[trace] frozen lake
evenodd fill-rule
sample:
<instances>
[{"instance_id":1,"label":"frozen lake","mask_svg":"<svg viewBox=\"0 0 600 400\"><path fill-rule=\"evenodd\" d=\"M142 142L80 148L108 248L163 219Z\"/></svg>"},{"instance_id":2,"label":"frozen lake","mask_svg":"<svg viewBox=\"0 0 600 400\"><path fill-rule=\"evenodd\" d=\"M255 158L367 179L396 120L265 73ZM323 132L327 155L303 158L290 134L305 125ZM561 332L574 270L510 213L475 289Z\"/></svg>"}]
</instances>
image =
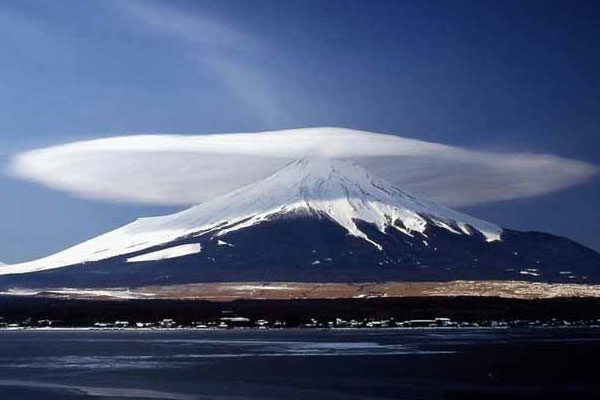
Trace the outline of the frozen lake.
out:
<instances>
[{"instance_id":1,"label":"frozen lake","mask_svg":"<svg viewBox=\"0 0 600 400\"><path fill-rule=\"evenodd\" d=\"M23 399L264 399L471 399L488 398L535 399L598 398L600 391L597 366L600 359L600 329L564 329L361 330L201 331L0 331L0 399Z\"/></svg>"}]
</instances>

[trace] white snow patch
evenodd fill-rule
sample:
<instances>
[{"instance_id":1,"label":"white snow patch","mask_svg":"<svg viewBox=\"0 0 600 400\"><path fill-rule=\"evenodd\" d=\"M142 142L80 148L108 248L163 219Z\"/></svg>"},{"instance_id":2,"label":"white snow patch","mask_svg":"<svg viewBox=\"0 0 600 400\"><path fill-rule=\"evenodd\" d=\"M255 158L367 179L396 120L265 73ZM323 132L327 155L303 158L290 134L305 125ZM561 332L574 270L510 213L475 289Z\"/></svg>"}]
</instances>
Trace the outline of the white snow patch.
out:
<instances>
[{"instance_id":1,"label":"white snow patch","mask_svg":"<svg viewBox=\"0 0 600 400\"><path fill-rule=\"evenodd\" d=\"M39 293L39 290L29 289L16 289L12 288L5 291L0 291L0 294L3 295L25 296L31 296L35 295Z\"/></svg>"},{"instance_id":2,"label":"white snow patch","mask_svg":"<svg viewBox=\"0 0 600 400\"><path fill-rule=\"evenodd\" d=\"M435 220L434 218L433 223L439 227L443 228L453 233L457 234L461 234L461 232L457 231L447 224L441 221Z\"/></svg>"},{"instance_id":3,"label":"white snow patch","mask_svg":"<svg viewBox=\"0 0 600 400\"><path fill-rule=\"evenodd\" d=\"M107 297L129 299L153 297L155 295L151 293L137 292L133 292L128 289L114 288L116 289L104 289L100 290L94 289L61 288L41 289L26 289L12 288L5 291L0 291L0 295L25 296L34 296L43 293L50 293L60 295L67 295L93 297Z\"/></svg>"},{"instance_id":4,"label":"white snow patch","mask_svg":"<svg viewBox=\"0 0 600 400\"><path fill-rule=\"evenodd\" d=\"M526 270L521 270L519 273L523 275L540 276L540 274L532 271Z\"/></svg>"},{"instance_id":5,"label":"white snow patch","mask_svg":"<svg viewBox=\"0 0 600 400\"><path fill-rule=\"evenodd\" d=\"M471 235L472 233L468 226L466 224L459 222L457 224L459 228L463 233L467 235Z\"/></svg>"},{"instance_id":6,"label":"white snow patch","mask_svg":"<svg viewBox=\"0 0 600 400\"><path fill-rule=\"evenodd\" d=\"M228 289L239 290L239 291L254 290L270 290L274 291L279 290L286 290L293 289L293 287L284 285L240 285L238 286L228 286Z\"/></svg>"},{"instance_id":7,"label":"white snow patch","mask_svg":"<svg viewBox=\"0 0 600 400\"><path fill-rule=\"evenodd\" d=\"M152 252L144 254L129 258L126 260L128 263L148 261L154 261L179 257L187 255L199 253L201 250L201 245L198 243L192 243L194 244L189 244L177 246Z\"/></svg>"}]
</instances>

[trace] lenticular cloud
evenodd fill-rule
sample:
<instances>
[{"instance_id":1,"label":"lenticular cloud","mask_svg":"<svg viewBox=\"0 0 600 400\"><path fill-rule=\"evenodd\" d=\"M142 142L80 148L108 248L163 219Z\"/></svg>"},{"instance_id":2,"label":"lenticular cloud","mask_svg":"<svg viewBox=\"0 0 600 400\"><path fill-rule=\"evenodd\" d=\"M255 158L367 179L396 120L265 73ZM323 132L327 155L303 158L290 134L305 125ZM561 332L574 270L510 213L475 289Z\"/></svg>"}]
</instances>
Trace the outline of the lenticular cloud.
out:
<instances>
[{"instance_id":1,"label":"lenticular cloud","mask_svg":"<svg viewBox=\"0 0 600 400\"><path fill-rule=\"evenodd\" d=\"M311 128L255 133L193 135L133 135L78 142L21 153L12 159L11 170L17 176L83 197L115 201L186 205L199 203L259 180L294 160L302 158L342 158L351 159L371 171L373 175L389 181L397 186L450 206L461 206L540 195L584 182L597 172L596 167L587 163L551 155L520 153L497 153L469 150L452 146L389 135L337 128Z\"/></svg>"}]
</instances>

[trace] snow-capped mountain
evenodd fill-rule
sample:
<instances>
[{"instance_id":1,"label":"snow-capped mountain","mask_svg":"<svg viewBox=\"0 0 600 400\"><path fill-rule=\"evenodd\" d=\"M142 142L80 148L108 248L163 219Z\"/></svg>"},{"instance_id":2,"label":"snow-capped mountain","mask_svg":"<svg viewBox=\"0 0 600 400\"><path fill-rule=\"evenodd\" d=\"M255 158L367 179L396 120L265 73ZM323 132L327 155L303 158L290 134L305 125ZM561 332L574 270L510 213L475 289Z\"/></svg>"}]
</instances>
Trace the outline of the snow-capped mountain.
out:
<instances>
[{"instance_id":1,"label":"snow-capped mountain","mask_svg":"<svg viewBox=\"0 0 600 400\"><path fill-rule=\"evenodd\" d=\"M427 224L434 224L457 234L471 235L474 229L484 235L488 241L500 240L502 230L495 225L418 198L373 177L364 169L346 160L304 159L293 162L281 170L256 183L173 215L139 219L132 223L103 235L45 258L0 269L0 274L32 272L99 260L135 252L191 235L210 233L216 237L258 224L278 214L297 212L312 213L327 217L346 229L349 234L364 239L381 251L382 246L357 227L355 219L373 224L383 233L389 226L409 236L419 235L426 239Z\"/></svg>"},{"instance_id":2,"label":"snow-capped mountain","mask_svg":"<svg viewBox=\"0 0 600 400\"><path fill-rule=\"evenodd\" d=\"M507 279L586 281L599 275L600 255L571 241L545 234L510 231L418 197L377 178L355 163L339 159L301 159L257 182L176 214L140 219L122 227L45 258L20 264L0 266L0 286L29 281L76 286L104 285L137 285L153 283L186 283L211 280L366 280L387 279L394 280Z\"/></svg>"}]
</instances>

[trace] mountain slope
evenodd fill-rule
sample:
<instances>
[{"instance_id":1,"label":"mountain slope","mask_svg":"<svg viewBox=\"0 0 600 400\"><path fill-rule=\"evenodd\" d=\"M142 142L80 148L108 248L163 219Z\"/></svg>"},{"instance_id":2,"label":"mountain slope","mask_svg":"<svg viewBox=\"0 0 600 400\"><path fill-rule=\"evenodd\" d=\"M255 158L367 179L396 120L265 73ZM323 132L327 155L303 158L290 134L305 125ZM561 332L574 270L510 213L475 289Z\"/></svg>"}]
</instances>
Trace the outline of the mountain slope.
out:
<instances>
[{"instance_id":1,"label":"mountain slope","mask_svg":"<svg viewBox=\"0 0 600 400\"><path fill-rule=\"evenodd\" d=\"M356 227L354 219L374 224L382 232L390 225L409 236L419 233L426 239L425 231L428 225L434 224L456 233L470 235L474 230L480 232L490 241L499 240L502 229L494 225L416 197L374 178L365 170L350 162L342 160L297 160L277 172L258 182L179 213L165 216L139 219L123 227L48 257L3 268L0 274L32 272L109 258L138 251L175 240L181 237L209 232L217 236L258 224L274 215L300 211L320 213L328 217L343 227L352 235L364 239L380 250L381 246Z\"/></svg>"},{"instance_id":2,"label":"mountain slope","mask_svg":"<svg viewBox=\"0 0 600 400\"><path fill-rule=\"evenodd\" d=\"M494 279L583 282L600 281L600 255L569 240L545 234L511 231L422 199L375 178L359 166L344 160L298 160L260 181L210 201L173 215L140 219L123 227L48 257L26 263L0 267L0 285L127 286L236 280L257 280L338 281Z\"/></svg>"}]
</instances>

